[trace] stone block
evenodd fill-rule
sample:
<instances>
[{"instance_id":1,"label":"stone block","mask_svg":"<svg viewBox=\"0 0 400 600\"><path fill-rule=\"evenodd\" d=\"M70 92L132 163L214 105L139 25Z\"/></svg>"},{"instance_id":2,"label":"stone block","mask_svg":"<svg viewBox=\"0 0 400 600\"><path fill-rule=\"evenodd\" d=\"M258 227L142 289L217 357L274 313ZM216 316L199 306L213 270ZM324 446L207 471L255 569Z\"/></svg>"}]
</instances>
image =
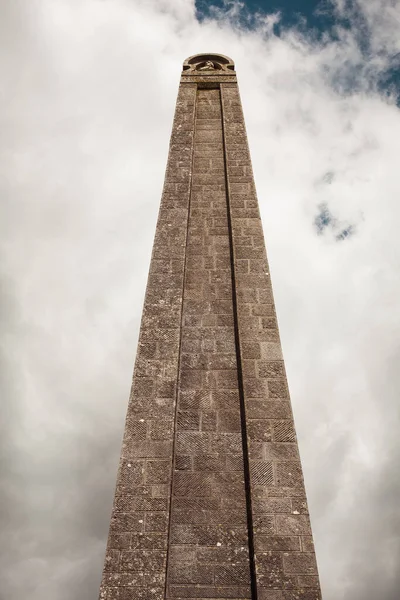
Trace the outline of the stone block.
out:
<instances>
[{"instance_id":1,"label":"stone block","mask_svg":"<svg viewBox=\"0 0 400 600\"><path fill-rule=\"evenodd\" d=\"M256 552L280 551L285 552L300 551L300 542L299 537L288 536L258 535L257 534L255 542Z\"/></svg>"},{"instance_id":2,"label":"stone block","mask_svg":"<svg viewBox=\"0 0 400 600\"><path fill-rule=\"evenodd\" d=\"M307 515L276 515L276 530L279 535L311 535L311 530L309 518Z\"/></svg>"},{"instance_id":3,"label":"stone block","mask_svg":"<svg viewBox=\"0 0 400 600\"><path fill-rule=\"evenodd\" d=\"M292 574L313 575L317 575L317 567L314 553L294 552L289 553L283 553L283 564L285 573Z\"/></svg>"}]
</instances>

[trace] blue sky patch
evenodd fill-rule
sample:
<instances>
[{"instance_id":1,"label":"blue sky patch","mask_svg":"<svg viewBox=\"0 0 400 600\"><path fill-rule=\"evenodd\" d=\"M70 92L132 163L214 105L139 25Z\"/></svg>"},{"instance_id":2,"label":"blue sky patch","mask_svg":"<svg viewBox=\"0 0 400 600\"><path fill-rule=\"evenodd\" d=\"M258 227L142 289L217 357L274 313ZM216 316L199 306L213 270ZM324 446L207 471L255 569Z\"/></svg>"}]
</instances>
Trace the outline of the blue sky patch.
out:
<instances>
[{"instance_id":1,"label":"blue sky patch","mask_svg":"<svg viewBox=\"0 0 400 600\"><path fill-rule=\"evenodd\" d=\"M246 0L244 3L249 12L254 14L258 12L269 13L280 12L282 17L281 24L277 26L277 34L282 27L288 27L302 23L311 29L314 28L319 32L333 25L332 9L326 1L316 0L304 0L302 3L295 0ZM222 0L196 0L196 5L200 19L210 15L210 7L215 6L221 9L227 8L227 3Z\"/></svg>"},{"instance_id":2,"label":"blue sky patch","mask_svg":"<svg viewBox=\"0 0 400 600\"><path fill-rule=\"evenodd\" d=\"M351 29L358 46L363 61L367 62L374 59L373 52L370 42L371 36L370 28L357 4L356 0L345 0L345 16L339 17L335 12L333 3L329 0L258 0L248 0L240 2L243 7L237 19L243 27L255 27L257 13L268 14L280 12L280 21L274 25L274 34L280 37L285 30L293 27L312 40L319 41L323 39L338 40L338 29ZM369 86L371 90L376 89L385 95L397 97L397 104L400 105L400 55L390 57L390 68L379 73L374 70L372 74L356 65L352 65L350 69L344 65L343 72L335 74L332 84L340 93L350 93ZM216 9L227 11L239 2L232 0L196 0L197 17L200 21L216 16Z\"/></svg>"},{"instance_id":3,"label":"blue sky patch","mask_svg":"<svg viewBox=\"0 0 400 600\"><path fill-rule=\"evenodd\" d=\"M314 227L318 235L321 235L329 231L334 234L336 241L342 241L350 237L355 233L355 229L354 225L344 225L339 222L329 209L327 204L323 203L318 206L318 212L314 220Z\"/></svg>"}]
</instances>

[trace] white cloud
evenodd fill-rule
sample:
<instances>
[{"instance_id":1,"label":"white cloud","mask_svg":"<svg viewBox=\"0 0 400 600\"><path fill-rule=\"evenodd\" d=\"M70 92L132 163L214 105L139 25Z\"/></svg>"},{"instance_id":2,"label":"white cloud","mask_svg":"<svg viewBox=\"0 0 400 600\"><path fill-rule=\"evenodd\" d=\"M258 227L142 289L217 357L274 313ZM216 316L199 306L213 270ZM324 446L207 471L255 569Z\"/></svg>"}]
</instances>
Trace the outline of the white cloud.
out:
<instances>
[{"instance_id":1,"label":"white cloud","mask_svg":"<svg viewBox=\"0 0 400 600\"><path fill-rule=\"evenodd\" d=\"M0 339L2 418L2 545L8 549L0 564L3 594L10 600L28 596L33 600L95 598L99 582L141 308L164 171L181 63L185 57L208 49L230 55L236 62L268 249L285 356L304 465L325 600L397 599L399 555L398 412L399 262L398 232L400 187L397 164L400 148L400 117L393 99L379 94L376 85L380 73L393 63L398 47L398 4L373 0L358 8L369 28L372 53L363 56L357 45L357 30L342 31L339 40L316 44L290 29L279 39L272 35L273 16L250 32L239 28L235 6L230 16L197 23L193 1L33 0L29 3L14 0L1 6L1 64L3 91L0 97L1 140L0 207L1 296ZM338 244L330 228L317 237L313 223L322 202L341 223L355 224L355 234Z\"/></svg>"}]
</instances>

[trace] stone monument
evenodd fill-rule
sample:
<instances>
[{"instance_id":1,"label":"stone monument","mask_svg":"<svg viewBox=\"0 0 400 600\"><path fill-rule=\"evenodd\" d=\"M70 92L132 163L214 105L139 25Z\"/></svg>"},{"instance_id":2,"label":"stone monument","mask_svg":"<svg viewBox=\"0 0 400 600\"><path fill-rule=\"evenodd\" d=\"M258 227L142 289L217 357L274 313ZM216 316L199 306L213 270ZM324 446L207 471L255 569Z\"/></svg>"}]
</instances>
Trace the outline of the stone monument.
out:
<instances>
[{"instance_id":1,"label":"stone monument","mask_svg":"<svg viewBox=\"0 0 400 600\"><path fill-rule=\"evenodd\" d=\"M321 600L321 596L302 473L272 293L271 282L235 70L232 60L220 54L201 54L184 61L176 107L166 173L149 274L132 387L126 421L100 595L101 600L229 599L266 600Z\"/></svg>"}]
</instances>

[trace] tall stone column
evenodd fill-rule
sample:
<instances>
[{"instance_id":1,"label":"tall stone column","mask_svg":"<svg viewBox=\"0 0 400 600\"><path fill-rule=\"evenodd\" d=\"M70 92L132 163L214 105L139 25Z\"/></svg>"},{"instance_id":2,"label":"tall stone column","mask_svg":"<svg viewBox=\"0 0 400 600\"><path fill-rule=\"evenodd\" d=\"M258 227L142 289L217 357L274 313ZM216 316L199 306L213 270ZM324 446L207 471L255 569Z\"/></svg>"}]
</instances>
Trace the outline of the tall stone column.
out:
<instances>
[{"instance_id":1,"label":"tall stone column","mask_svg":"<svg viewBox=\"0 0 400 600\"><path fill-rule=\"evenodd\" d=\"M166 174L149 275L130 400L127 416L100 595L101 600L229 599L268 600L321 600L320 590L302 474L272 294L272 290L239 93L233 62L223 55L192 56L184 64L178 96Z\"/></svg>"}]
</instances>

